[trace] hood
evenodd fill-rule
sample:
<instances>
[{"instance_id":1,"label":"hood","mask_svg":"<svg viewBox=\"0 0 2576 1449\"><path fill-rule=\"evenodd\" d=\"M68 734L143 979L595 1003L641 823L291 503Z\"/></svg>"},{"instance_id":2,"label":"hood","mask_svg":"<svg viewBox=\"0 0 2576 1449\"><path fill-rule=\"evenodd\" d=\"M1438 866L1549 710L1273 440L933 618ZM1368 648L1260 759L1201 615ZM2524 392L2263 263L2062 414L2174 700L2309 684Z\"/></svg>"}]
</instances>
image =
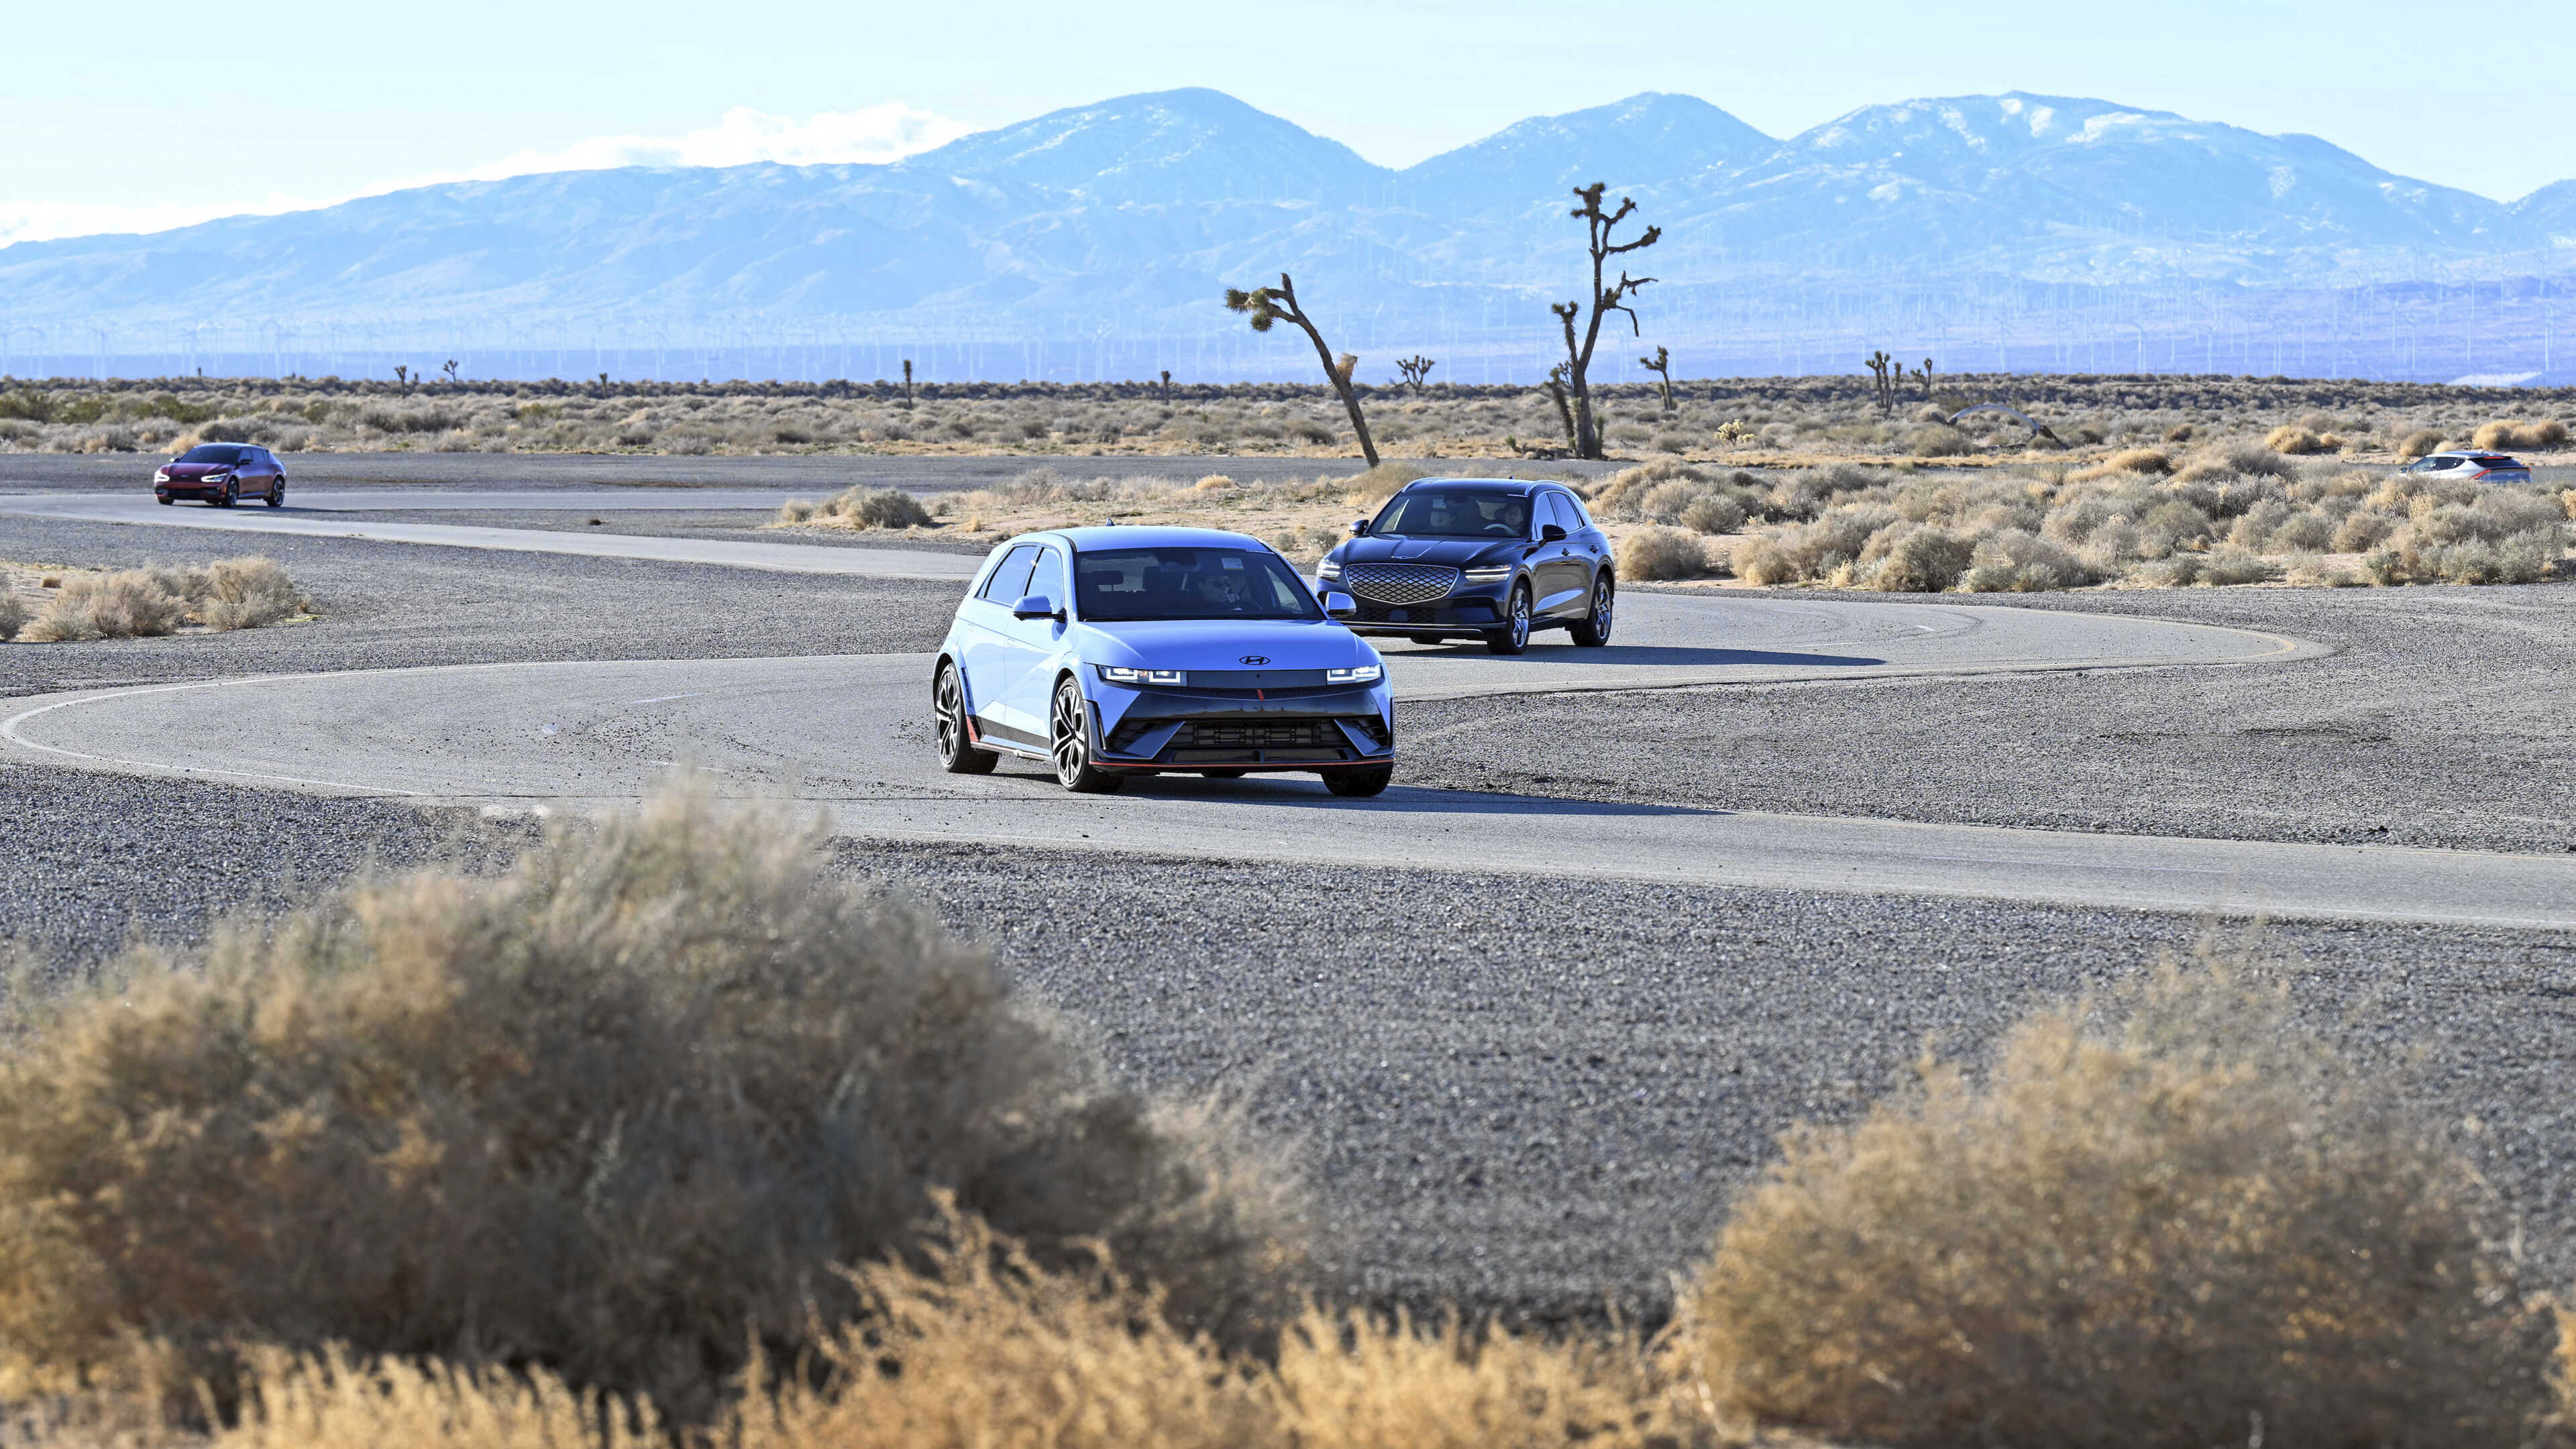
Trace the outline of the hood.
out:
<instances>
[{"instance_id":1,"label":"hood","mask_svg":"<svg viewBox=\"0 0 2576 1449\"><path fill-rule=\"evenodd\" d=\"M1343 563L1412 562L1463 567L1476 562L1504 562L1516 557L1532 544L1524 539L1420 538L1399 536L1368 536L1349 539L1333 550L1331 556Z\"/></svg>"},{"instance_id":2,"label":"hood","mask_svg":"<svg viewBox=\"0 0 2576 1449\"><path fill-rule=\"evenodd\" d=\"M233 471L237 464L176 463L162 465L159 471L171 478L192 478Z\"/></svg>"},{"instance_id":3,"label":"hood","mask_svg":"<svg viewBox=\"0 0 2576 1449\"><path fill-rule=\"evenodd\" d=\"M1086 663L1169 669L1226 670L1262 669L1297 670L1340 668L1380 662L1374 647L1333 621L1185 620L1085 623L1078 651ZM1243 656L1261 656L1265 664L1245 664Z\"/></svg>"}]
</instances>

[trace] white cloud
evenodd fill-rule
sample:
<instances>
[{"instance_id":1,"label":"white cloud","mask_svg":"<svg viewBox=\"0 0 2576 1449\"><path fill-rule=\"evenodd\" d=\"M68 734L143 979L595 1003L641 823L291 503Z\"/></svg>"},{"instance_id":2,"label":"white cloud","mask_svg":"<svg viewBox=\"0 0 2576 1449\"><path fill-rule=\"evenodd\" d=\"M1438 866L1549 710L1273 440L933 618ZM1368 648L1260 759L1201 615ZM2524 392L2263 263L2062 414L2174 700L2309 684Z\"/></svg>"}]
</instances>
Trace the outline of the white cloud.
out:
<instances>
[{"instance_id":1,"label":"white cloud","mask_svg":"<svg viewBox=\"0 0 2576 1449\"><path fill-rule=\"evenodd\" d=\"M0 244L86 235L160 231L236 215L276 215L426 185L551 172L639 166L719 167L764 162L804 165L888 162L939 146L971 131L970 126L896 101L854 111L817 113L801 121L739 106L725 112L714 125L670 138L630 134L586 138L560 150L523 152L479 167L394 178L339 195L310 197L273 193L254 204L0 202Z\"/></svg>"}]
</instances>

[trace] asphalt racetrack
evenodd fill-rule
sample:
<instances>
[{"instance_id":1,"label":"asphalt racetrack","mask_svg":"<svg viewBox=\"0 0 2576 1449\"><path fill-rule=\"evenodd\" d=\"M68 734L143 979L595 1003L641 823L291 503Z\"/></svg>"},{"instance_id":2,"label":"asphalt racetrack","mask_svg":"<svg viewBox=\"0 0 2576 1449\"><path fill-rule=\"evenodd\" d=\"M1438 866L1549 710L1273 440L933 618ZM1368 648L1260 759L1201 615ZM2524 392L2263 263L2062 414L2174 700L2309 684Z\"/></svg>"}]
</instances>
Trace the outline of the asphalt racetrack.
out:
<instances>
[{"instance_id":1,"label":"asphalt racetrack","mask_svg":"<svg viewBox=\"0 0 2576 1449\"><path fill-rule=\"evenodd\" d=\"M1219 782L1183 775L1138 781L1118 797L1072 797L1026 761L982 780L937 772L925 734L928 655L895 655L458 666L216 681L23 699L0 724L0 743L49 762L320 791L498 806L633 799L684 767L742 793L823 803L848 835L1400 868L1440 868L2286 916L2552 927L2576 926L2576 862L2537 856L2013 830L1399 788L1375 802L1335 802L1302 775ZM1464 647L1384 643L1399 701L1757 682L2183 665L2258 667L2321 652L2300 639L2149 619L1836 600L1734 599L1631 593L1611 648L1578 651L1556 634L1515 660ZM130 497L21 495L0 509L109 522L659 560L853 576L964 579L975 560L952 552L367 522L388 494L296 496L287 510L167 508ZM402 508L583 508L629 502L623 495L400 492ZM219 691L223 731L201 731L209 691Z\"/></svg>"}]
</instances>

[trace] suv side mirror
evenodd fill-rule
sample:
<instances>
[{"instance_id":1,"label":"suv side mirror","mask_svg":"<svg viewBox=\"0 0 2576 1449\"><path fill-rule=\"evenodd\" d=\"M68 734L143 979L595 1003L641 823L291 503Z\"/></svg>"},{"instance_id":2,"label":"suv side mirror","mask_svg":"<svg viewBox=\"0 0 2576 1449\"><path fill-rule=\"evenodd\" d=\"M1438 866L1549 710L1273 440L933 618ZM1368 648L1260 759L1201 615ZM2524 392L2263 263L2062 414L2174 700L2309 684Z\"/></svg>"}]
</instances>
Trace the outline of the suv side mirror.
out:
<instances>
[{"instance_id":1,"label":"suv side mirror","mask_svg":"<svg viewBox=\"0 0 2576 1449\"><path fill-rule=\"evenodd\" d=\"M1351 535L1355 537L1362 537L1370 535L1371 521L1364 518L1354 520L1350 528Z\"/></svg>"},{"instance_id":2,"label":"suv side mirror","mask_svg":"<svg viewBox=\"0 0 2576 1449\"><path fill-rule=\"evenodd\" d=\"M1540 541L1544 543L1562 541L1568 537L1567 532L1561 525L1551 523L1543 525L1540 536Z\"/></svg>"},{"instance_id":3,"label":"suv side mirror","mask_svg":"<svg viewBox=\"0 0 2576 1449\"><path fill-rule=\"evenodd\" d=\"M1328 617L1337 620L1345 620L1356 616L1359 610L1356 602L1349 594L1337 591L1328 591L1322 597L1323 607Z\"/></svg>"},{"instance_id":4,"label":"suv side mirror","mask_svg":"<svg viewBox=\"0 0 2576 1449\"><path fill-rule=\"evenodd\" d=\"M1020 619L1049 618L1062 618L1061 613L1048 597L1032 595L1021 598L1013 607L1014 617Z\"/></svg>"}]
</instances>

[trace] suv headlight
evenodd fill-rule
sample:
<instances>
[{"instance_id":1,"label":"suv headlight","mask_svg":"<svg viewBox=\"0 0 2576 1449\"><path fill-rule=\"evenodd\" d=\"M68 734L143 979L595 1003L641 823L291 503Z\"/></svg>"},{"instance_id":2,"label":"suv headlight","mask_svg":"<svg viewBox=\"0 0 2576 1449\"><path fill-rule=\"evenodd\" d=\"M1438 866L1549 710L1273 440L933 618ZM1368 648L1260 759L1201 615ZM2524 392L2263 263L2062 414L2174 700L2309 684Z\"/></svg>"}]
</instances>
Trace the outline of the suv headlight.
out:
<instances>
[{"instance_id":1,"label":"suv headlight","mask_svg":"<svg viewBox=\"0 0 2576 1449\"><path fill-rule=\"evenodd\" d=\"M1372 664L1343 668L1331 668L1324 671L1327 683L1365 683L1377 681L1382 675L1382 666Z\"/></svg>"},{"instance_id":2,"label":"suv headlight","mask_svg":"<svg viewBox=\"0 0 2576 1449\"><path fill-rule=\"evenodd\" d=\"M1337 561L1327 558L1317 564L1316 574L1319 579L1339 581L1342 576L1342 565Z\"/></svg>"},{"instance_id":3,"label":"suv headlight","mask_svg":"<svg viewBox=\"0 0 2576 1449\"><path fill-rule=\"evenodd\" d=\"M1143 669L1122 666L1098 665L1097 669L1102 678L1108 682L1129 685L1159 684L1164 685L1182 685L1185 681L1185 672L1180 670Z\"/></svg>"},{"instance_id":4,"label":"suv headlight","mask_svg":"<svg viewBox=\"0 0 2576 1449\"><path fill-rule=\"evenodd\" d=\"M1475 583L1488 583L1501 581L1511 576L1512 568L1508 565L1495 565L1469 568L1463 570L1462 575L1465 580Z\"/></svg>"}]
</instances>

